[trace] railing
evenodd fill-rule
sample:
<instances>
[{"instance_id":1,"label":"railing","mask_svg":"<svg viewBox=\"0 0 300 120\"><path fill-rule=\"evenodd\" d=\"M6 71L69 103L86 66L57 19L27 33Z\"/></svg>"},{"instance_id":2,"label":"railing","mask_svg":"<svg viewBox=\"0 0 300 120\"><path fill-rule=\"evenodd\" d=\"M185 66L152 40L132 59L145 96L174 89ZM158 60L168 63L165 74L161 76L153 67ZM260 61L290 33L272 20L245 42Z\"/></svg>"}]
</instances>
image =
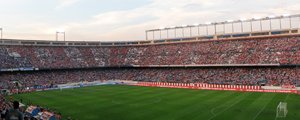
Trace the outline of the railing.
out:
<instances>
[{"instance_id":1,"label":"railing","mask_svg":"<svg viewBox=\"0 0 300 120\"><path fill-rule=\"evenodd\" d=\"M0 45L17 45L38 46L125 46L140 45L144 45L163 44L174 43L194 41L207 41L223 39L239 39L239 38L243 39L247 38L264 37L278 36L295 35L299 35L300 37L300 29L291 29L289 30L276 30L272 31L250 32L239 33L231 34L218 34L215 36L206 36L188 37L184 38L166 39L157 40L139 41L134 41L114 42L104 42L84 41L55 41L35 40L28 40L8 39L4 39L0 40Z\"/></svg>"}]
</instances>

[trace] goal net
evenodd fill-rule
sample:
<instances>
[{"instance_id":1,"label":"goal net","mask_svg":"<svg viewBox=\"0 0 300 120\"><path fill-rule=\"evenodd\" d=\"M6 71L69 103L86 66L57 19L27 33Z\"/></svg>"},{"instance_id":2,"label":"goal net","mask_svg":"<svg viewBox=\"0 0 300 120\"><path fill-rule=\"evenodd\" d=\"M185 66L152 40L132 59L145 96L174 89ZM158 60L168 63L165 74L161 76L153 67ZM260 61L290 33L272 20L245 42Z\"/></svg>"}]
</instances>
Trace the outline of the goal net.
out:
<instances>
[{"instance_id":1,"label":"goal net","mask_svg":"<svg viewBox=\"0 0 300 120\"><path fill-rule=\"evenodd\" d=\"M277 111L276 116L278 118L282 118L286 117L286 116L288 112L287 107L287 103L285 102L280 102L277 107Z\"/></svg>"}]
</instances>

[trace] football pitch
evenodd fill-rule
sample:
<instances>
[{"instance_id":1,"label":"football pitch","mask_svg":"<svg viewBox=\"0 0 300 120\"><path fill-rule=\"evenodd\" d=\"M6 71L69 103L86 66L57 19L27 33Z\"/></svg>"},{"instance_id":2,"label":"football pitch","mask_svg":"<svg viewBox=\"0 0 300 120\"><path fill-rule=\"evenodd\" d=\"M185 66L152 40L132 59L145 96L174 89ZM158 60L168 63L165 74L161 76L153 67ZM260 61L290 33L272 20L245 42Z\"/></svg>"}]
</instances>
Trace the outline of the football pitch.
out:
<instances>
[{"instance_id":1,"label":"football pitch","mask_svg":"<svg viewBox=\"0 0 300 120\"><path fill-rule=\"evenodd\" d=\"M114 85L109 85L107 86L98 86L73 89L69 89L50 91L37 92L15 95L14 98L18 100L22 99L24 103L33 102L31 103L36 104L53 109L62 113L64 119L69 116L74 119L83 120L276 120L300 120L300 96L292 94L262 93L239 92L223 91L189 90L189 89L158 88L148 87ZM288 113L286 118L276 118L276 109L279 102L288 102Z\"/></svg>"}]
</instances>

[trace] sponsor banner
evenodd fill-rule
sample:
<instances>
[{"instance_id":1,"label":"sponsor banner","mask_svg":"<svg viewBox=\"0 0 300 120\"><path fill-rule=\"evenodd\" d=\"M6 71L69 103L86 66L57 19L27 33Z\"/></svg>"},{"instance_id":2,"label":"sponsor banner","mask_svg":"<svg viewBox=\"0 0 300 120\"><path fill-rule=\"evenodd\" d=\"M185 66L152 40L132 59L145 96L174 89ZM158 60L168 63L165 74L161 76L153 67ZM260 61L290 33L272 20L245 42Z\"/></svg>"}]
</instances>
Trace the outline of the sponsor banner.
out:
<instances>
[{"instance_id":1,"label":"sponsor banner","mask_svg":"<svg viewBox=\"0 0 300 120\"><path fill-rule=\"evenodd\" d=\"M17 71L32 71L35 69L31 67L23 67L25 68L21 67L23 68L14 68L4 69L0 69L0 71L4 72Z\"/></svg>"},{"instance_id":2,"label":"sponsor banner","mask_svg":"<svg viewBox=\"0 0 300 120\"><path fill-rule=\"evenodd\" d=\"M36 106L29 106L26 110L26 112L32 115L33 116L39 115L37 114L40 112L40 108L39 110Z\"/></svg>"},{"instance_id":3,"label":"sponsor banner","mask_svg":"<svg viewBox=\"0 0 300 120\"><path fill-rule=\"evenodd\" d=\"M297 87L294 85L283 85L280 87L287 89L295 89Z\"/></svg>"},{"instance_id":4,"label":"sponsor banner","mask_svg":"<svg viewBox=\"0 0 300 120\"><path fill-rule=\"evenodd\" d=\"M33 71L35 69L31 67L26 67L24 68L20 68L21 71Z\"/></svg>"},{"instance_id":5,"label":"sponsor banner","mask_svg":"<svg viewBox=\"0 0 300 120\"><path fill-rule=\"evenodd\" d=\"M53 113L47 111L40 113L43 115L41 116L43 120L55 120L55 115Z\"/></svg>"},{"instance_id":6,"label":"sponsor banner","mask_svg":"<svg viewBox=\"0 0 300 120\"><path fill-rule=\"evenodd\" d=\"M164 83L155 85L150 83L139 83L136 85L141 86L145 86L158 87L173 88L177 88L194 89L212 90L218 90L233 91L250 92L261 92L278 93L291 93L300 94L300 92L296 90L271 90L263 89L259 86L252 86L234 85L218 85L212 84L214 85L208 84L195 84L189 83L191 84L181 83Z\"/></svg>"}]
</instances>

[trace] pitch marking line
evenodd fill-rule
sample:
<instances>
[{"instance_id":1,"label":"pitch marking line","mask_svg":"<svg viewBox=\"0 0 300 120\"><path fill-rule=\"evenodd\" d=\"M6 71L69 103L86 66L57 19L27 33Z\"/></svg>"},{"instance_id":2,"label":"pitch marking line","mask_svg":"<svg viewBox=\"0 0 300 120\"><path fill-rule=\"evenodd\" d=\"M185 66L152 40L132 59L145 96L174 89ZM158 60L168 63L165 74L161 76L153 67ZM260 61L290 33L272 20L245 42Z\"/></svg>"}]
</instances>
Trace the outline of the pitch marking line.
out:
<instances>
[{"instance_id":1,"label":"pitch marking line","mask_svg":"<svg viewBox=\"0 0 300 120\"><path fill-rule=\"evenodd\" d=\"M241 98L236 102L235 102L228 107L222 111L214 115L210 118L207 120L212 120L214 118L218 115L233 107L235 105L244 99L248 96L251 94L247 95Z\"/></svg>"},{"instance_id":2,"label":"pitch marking line","mask_svg":"<svg viewBox=\"0 0 300 120\"><path fill-rule=\"evenodd\" d=\"M266 107L272 100L275 96L273 96L273 98L269 100L269 102L265 104L263 108L258 112L252 120L258 119L257 118L263 111Z\"/></svg>"},{"instance_id":3,"label":"pitch marking line","mask_svg":"<svg viewBox=\"0 0 300 120\"><path fill-rule=\"evenodd\" d=\"M290 94L288 94L284 100L285 103ZM275 120L277 120L277 117L275 117Z\"/></svg>"}]
</instances>

